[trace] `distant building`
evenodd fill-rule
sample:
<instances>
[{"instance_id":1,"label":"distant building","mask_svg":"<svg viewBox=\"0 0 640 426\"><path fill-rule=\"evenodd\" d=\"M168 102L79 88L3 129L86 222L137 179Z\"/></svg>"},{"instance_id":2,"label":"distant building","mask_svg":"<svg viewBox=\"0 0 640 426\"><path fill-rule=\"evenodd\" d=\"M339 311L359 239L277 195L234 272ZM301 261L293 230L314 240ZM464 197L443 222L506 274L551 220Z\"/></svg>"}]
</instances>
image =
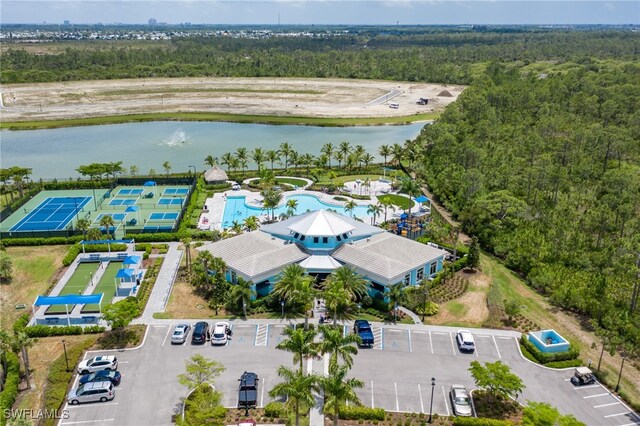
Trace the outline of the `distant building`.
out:
<instances>
[{"instance_id":1,"label":"distant building","mask_svg":"<svg viewBox=\"0 0 640 426\"><path fill-rule=\"evenodd\" d=\"M63 24L66 26L70 25L70 21L69 20L65 20L64 19Z\"/></svg>"},{"instance_id":2,"label":"distant building","mask_svg":"<svg viewBox=\"0 0 640 426\"><path fill-rule=\"evenodd\" d=\"M157 20L154 18L150 18L148 21L148 25L153 26L157 24Z\"/></svg>"}]
</instances>

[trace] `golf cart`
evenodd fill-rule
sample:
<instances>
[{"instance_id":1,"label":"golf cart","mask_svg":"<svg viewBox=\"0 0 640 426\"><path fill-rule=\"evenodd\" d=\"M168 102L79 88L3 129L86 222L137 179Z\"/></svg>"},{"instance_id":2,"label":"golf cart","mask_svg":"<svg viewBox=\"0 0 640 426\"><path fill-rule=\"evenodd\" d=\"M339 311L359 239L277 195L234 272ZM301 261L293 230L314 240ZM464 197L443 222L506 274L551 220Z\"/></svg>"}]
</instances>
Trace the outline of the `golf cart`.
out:
<instances>
[{"instance_id":1,"label":"golf cart","mask_svg":"<svg viewBox=\"0 0 640 426\"><path fill-rule=\"evenodd\" d=\"M570 379L572 384L575 386L580 386L592 384L596 382L596 378L590 369L586 367L579 367L575 369L574 376Z\"/></svg>"}]
</instances>

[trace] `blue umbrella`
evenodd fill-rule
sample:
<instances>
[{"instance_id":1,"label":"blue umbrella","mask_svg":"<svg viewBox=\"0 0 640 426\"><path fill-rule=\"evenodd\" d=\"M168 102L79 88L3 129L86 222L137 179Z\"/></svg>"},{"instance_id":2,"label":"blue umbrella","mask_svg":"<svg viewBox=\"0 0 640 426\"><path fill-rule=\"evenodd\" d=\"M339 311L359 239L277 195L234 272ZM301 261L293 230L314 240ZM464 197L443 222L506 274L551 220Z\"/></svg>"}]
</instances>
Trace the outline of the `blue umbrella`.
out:
<instances>
[{"instance_id":1,"label":"blue umbrella","mask_svg":"<svg viewBox=\"0 0 640 426\"><path fill-rule=\"evenodd\" d=\"M423 195L418 197L415 200L420 203L423 203L429 201L429 197L428 199L427 197Z\"/></svg>"}]
</instances>

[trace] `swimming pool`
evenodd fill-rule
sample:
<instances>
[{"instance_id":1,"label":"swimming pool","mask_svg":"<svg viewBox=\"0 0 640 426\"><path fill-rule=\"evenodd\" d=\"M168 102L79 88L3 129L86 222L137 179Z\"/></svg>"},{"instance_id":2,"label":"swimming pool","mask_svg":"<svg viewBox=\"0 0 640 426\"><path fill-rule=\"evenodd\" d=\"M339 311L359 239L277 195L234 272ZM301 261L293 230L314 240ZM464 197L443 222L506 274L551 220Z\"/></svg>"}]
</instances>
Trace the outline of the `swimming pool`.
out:
<instances>
[{"instance_id":1,"label":"swimming pool","mask_svg":"<svg viewBox=\"0 0 640 426\"><path fill-rule=\"evenodd\" d=\"M241 224L248 216L258 216L265 215L270 212L260 207L246 205L246 196L229 196L226 200L222 222L222 227L225 228L231 227L234 220ZM275 216L277 217L282 213L287 213L286 202L291 199L298 200L298 204L295 214L302 214L308 211L325 210L334 210L339 213L351 216L352 212L346 212L343 206L336 204L329 204L312 195L299 194L295 195L285 196L283 201L279 207L275 209ZM363 219L371 217L367 212L368 206L357 206L353 211L353 216Z\"/></svg>"}]
</instances>

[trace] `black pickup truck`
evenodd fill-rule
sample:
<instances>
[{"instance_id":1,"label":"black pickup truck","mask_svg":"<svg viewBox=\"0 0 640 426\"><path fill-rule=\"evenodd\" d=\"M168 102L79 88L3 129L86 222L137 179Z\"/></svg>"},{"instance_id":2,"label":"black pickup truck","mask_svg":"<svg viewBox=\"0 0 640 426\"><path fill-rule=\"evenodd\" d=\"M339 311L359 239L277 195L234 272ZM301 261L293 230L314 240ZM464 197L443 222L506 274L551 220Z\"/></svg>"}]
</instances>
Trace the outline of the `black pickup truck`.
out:
<instances>
[{"instance_id":1,"label":"black pickup truck","mask_svg":"<svg viewBox=\"0 0 640 426\"><path fill-rule=\"evenodd\" d=\"M258 383L259 379L256 373L250 372L245 371L239 380L240 384L239 388L238 401L238 408L243 408L247 407L249 408L256 407L257 405Z\"/></svg>"},{"instance_id":2,"label":"black pickup truck","mask_svg":"<svg viewBox=\"0 0 640 426\"><path fill-rule=\"evenodd\" d=\"M361 341L360 346L374 346L374 336L372 330L368 321L364 320L356 320L354 324L354 332L360 337Z\"/></svg>"}]
</instances>

